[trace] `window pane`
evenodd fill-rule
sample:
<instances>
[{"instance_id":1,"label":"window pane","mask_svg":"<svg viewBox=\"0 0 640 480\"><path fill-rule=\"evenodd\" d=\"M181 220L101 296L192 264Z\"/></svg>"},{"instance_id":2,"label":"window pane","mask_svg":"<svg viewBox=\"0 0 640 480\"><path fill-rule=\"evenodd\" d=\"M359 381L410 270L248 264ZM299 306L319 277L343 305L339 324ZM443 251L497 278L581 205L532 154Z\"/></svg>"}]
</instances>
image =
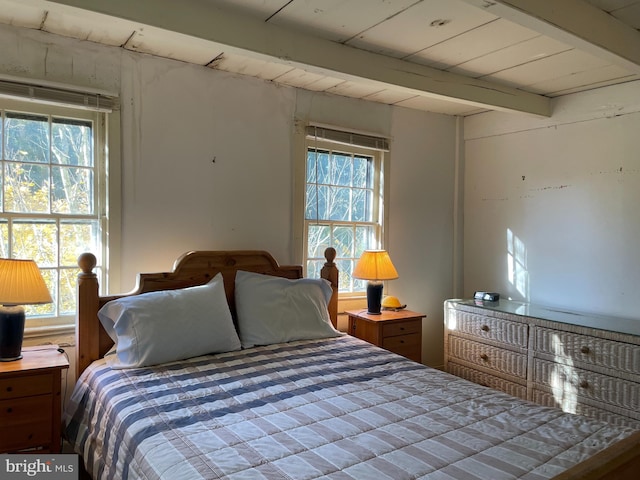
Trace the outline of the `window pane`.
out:
<instances>
[{"instance_id":1,"label":"window pane","mask_svg":"<svg viewBox=\"0 0 640 480\"><path fill-rule=\"evenodd\" d=\"M331 194L332 196L332 188L327 186L318 186L317 209L317 219L321 220L325 220L329 219L329 214L333 200Z\"/></svg>"},{"instance_id":2,"label":"window pane","mask_svg":"<svg viewBox=\"0 0 640 480\"><path fill-rule=\"evenodd\" d=\"M323 258L325 249L330 246L331 242L330 235L330 227L326 225L309 225L308 231L307 254L308 258Z\"/></svg>"},{"instance_id":3,"label":"window pane","mask_svg":"<svg viewBox=\"0 0 640 480\"><path fill-rule=\"evenodd\" d=\"M10 258L9 252L8 233L8 221L4 219L0 219L0 257L5 258Z\"/></svg>"},{"instance_id":4,"label":"window pane","mask_svg":"<svg viewBox=\"0 0 640 480\"><path fill-rule=\"evenodd\" d=\"M317 167L317 183L326 185L330 183L330 156L328 151L322 151L318 150L316 154Z\"/></svg>"},{"instance_id":5,"label":"window pane","mask_svg":"<svg viewBox=\"0 0 640 480\"><path fill-rule=\"evenodd\" d=\"M5 124L5 158L12 161L44 163L48 163L49 155L49 137L48 132L49 128L48 117L44 116L22 114L7 112Z\"/></svg>"},{"instance_id":6,"label":"window pane","mask_svg":"<svg viewBox=\"0 0 640 480\"><path fill-rule=\"evenodd\" d=\"M359 279L353 279L353 291L366 291L367 285L367 281Z\"/></svg>"},{"instance_id":7,"label":"window pane","mask_svg":"<svg viewBox=\"0 0 640 480\"><path fill-rule=\"evenodd\" d=\"M54 119L52 126L52 163L89 167L93 166L93 149L91 122L62 119Z\"/></svg>"},{"instance_id":8,"label":"window pane","mask_svg":"<svg viewBox=\"0 0 640 480\"><path fill-rule=\"evenodd\" d=\"M333 241L333 247L336 249L337 257L353 257L354 245L354 229L350 226L339 226L334 228Z\"/></svg>"},{"instance_id":9,"label":"window pane","mask_svg":"<svg viewBox=\"0 0 640 480\"><path fill-rule=\"evenodd\" d=\"M352 167L351 156L346 156L342 154L334 154L332 164L331 184L343 186L351 186L352 173L351 169Z\"/></svg>"},{"instance_id":10,"label":"window pane","mask_svg":"<svg viewBox=\"0 0 640 480\"><path fill-rule=\"evenodd\" d=\"M351 212L352 216L352 220L358 222L371 221L371 210L369 207L367 200L367 191L362 189L353 189L352 210Z\"/></svg>"},{"instance_id":11,"label":"window pane","mask_svg":"<svg viewBox=\"0 0 640 480\"><path fill-rule=\"evenodd\" d=\"M12 234L12 258L27 259L33 259L41 268L46 267L57 267L57 229L55 221L39 220L18 220L13 223Z\"/></svg>"},{"instance_id":12,"label":"window pane","mask_svg":"<svg viewBox=\"0 0 640 480\"><path fill-rule=\"evenodd\" d=\"M306 173L306 183L317 183L316 168L317 163L316 160L316 151L309 148L307 152Z\"/></svg>"},{"instance_id":13,"label":"window pane","mask_svg":"<svg viewBox=\"0 0 640 480\"><path fill-rule=\"evenodd\" d=\"M332 195L328 219L336 221L346 221L350 220L350 215L351 211L350 206L351 189L343 187L331 187L331 195Z\"/></svg>"},{"instance_id":14,"label":"window pane","mask_svg":"<svg viewBox=\"0 0 640 480\"><path fill-rule=\"evenodd\" d=\"M98 252L99 250L97 243L99 229L97 221L82 221L66 222L60 223L60 266L72 267L76 267L78 256L85 252Z\"/></svg>"},{"instance_id":15,"label":"window pane","mask_svg":"<svg viewBox=\"0 0 640 480\"><path fill-rule=\"evenodd\" d=\"M352 275L354 264L352 260L337 259L335 262L340 273L339 278L339 291L344 292L355 291L353 287L353 279Z\"/></svg>"},{"instance_id":16,"label":"window pane","mask_svg":"<svg viewBox=\"0 0 640 480\"><path fill-rule=\"evenodd\" d=\"M318 202L318 190L317 185L313 184L307 184L306 191L305 219L312 220L318 219L318 208L317 210Z\"/></svg>"},{"instance_id":17,"label":"window pane","mask_svg":"<svg viewBox=\"0 0 640 480\"><path fill-rule=\"evenodd\" d=\"M53 213L91 214L93 211L93 178L92 171L85 168L63 167L52 167L53 193Z\"/></svg>"},{"instance_id":18,"label":"window pane","mask_svg":"<svg viewBox=\"0 0 640 480\"><path fill-rule=\"evenodd\" d=\"M320 278L320 273L325 261L326 260L307 260L307 278Z\"/></svg>"},{"instance_id":19,"label":"window pane","mask_svg":"<svg viewBox=\"0 0 640 480\"><path fill-rule=\"evenodd\" d=\"M79 268L71 268L67 269L60 269L58 309L58 315L65 315L75 313L76 308L76 292L77 276L80 272Z\"/></svg>"},{"instance_id":20,"label":"window pane","mask_svg":"<svg viewBox=\"0 0 640 480\"><path fill-rule=\"evenodd\" d=\"M374 231L373 227L365 226L356 226L356 232L355 247L354 258L359 258L366 249L370 248L370 245L373 245L375 240Z\"/></svg>"},{"instance_id":21,"label":"window pane","mask_svg":"<svg viewBox=\"0 0 640 480\"><path fill-rule=\"evenodd\" d=\"M40 165L16 163L5 163L4 212L10 212L33 213L49 213L49 167L44 165Z\"/></svg>"},{"instance_id":22,"label":"window pane","mask_svg":"<svg viewBox=\"0 0 640 480\"><path fill-rule=\"evenodd\" d=\"M26 316L50 316L55 314L56 304L56 300L58 295L57 288L57 271L52 269L41 269L42 276L49 291L53 301L52 303L39 305L24 305Z\"/></svg>"},{"instance_id":23,"label":"window pane","mask_svg":"<svg viewBox=\"0 0 640 480\"><path fill-rule=\"evenodd\" d=\"M372 161L370 157L355 156L353 160L354 168L354 177L353 184L355 187L368 188L373 188L373 175L370 174L371 167L372 165Z\"/></svg>"}]
</instances>

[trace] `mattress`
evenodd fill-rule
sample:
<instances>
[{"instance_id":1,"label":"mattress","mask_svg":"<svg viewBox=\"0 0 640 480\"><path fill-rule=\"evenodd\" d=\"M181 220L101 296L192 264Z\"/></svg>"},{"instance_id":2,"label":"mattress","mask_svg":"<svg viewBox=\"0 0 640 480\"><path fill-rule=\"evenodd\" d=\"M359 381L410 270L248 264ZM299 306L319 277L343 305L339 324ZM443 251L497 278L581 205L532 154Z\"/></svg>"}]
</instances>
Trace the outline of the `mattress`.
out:
<instances>
[{"instance_id":1,"label":"mattress","mask_svg":"<svg viewBox=\"0 0 640 480\"><path fill-rule=\"evenodd\" d=\"M634 430L540 406L413 362L352 337L348 336L329 339L291 342L202 357L147 368L112 370L102 360L94 362L81 376L65 411L66 437L82 457L90 474L97 479L313 479L317 478L394 480L411 479L543 479L552 477L628 435Z\"/></svg>"}]
</instances>

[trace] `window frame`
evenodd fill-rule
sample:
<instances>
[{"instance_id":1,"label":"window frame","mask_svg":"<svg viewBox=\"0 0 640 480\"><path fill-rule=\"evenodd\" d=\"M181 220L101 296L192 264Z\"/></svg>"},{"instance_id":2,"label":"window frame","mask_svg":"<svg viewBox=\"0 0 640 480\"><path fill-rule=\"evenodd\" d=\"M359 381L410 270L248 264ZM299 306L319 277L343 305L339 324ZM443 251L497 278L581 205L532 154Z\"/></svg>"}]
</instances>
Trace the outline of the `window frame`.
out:
<instances>
[{"instance_id":1,"label":"window frame","mask_svg":"<svg viewBox=\"0 0 640 480\"><path fill-rule=\"evenodd\" d=\"M111 228L119 224L119 215L116 219L109 213L115 211L109 208L109 200L120 193L114 190L113 183L121 171L115 167L112 178L110 166L119 164L119 154L112 154L119 151L119 134L111 135L113 128L119 127L119 112L110 112L72 105L56 104L44 101L27 100L20 98L14 98L2 95L0 99L0 112L5 111L36 115L47 116L50 126L52 118L56 118L88 121L92 122L93 174L93 196L94 214L0 212L3 219L7 219L9 224L19 219L31 219L55 222L59 226L69 220L89 220L97 222L98 234L98 251L94 252L100 264L96 268L102 291L106 291L110 284L109 260L117 256L119 249L113 249L119 243L111 238L113 233L119 237L119 228ZM56 315L45 315L39 316L27 315L25 326L25 337L45 335L72 331L75 327L75 312L62 314L58 310L59 303L56 307ZM59 249L56 253L56 267L41 267L43 271L50 270L61 272L70 267L60 264ZM56 166L49 161L49 167Z\"/></svg>"},{"instance_id":2,"label":"window frame","mask_svg":"<svg viewBox=\"0 0 640 480\"><path fill-rule=\"evenodd\" d=\"M375 236L374 245L368 245L372 249L384 248L387 241L388 205L388 178L390 153L388 148L378 148L361 146L349 141L333 140L326 138L318 138L309 133L315 126L297 122L295 149L296 153L294 194L296 199L294 210L295 219L294 234L295 260L303 266L304 275L308 277L307 260L316 260L321 257L307 257L308 226L312 224L331 225L370 225L370 222L346 221L306 220L306 174L308 149L329 150L341 151L350 154L372 157L374 164L374 208L373 212ZM367 133L350 131L343 128L331 126L317 126L321 129L327 128L338 133L337 137L343 136L346 140L352 134L380 140L380 144L387 145L387 140L380 136ZM351 291L339 291L339 298L360 298L365 296L365 282L361 281L362 289ZM341 258L337 257L336 262L339 268Z\"/></svg>"}]
</instances>

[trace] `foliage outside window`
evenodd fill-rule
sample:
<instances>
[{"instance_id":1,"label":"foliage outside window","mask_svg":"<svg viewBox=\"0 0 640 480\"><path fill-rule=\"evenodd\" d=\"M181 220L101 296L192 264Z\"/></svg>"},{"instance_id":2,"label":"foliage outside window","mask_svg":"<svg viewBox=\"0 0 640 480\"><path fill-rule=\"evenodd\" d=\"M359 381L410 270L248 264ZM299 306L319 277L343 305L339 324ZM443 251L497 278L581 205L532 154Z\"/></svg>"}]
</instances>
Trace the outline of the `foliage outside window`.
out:
<instances>
[{"instance_id":1,"label":"foliage outside window","mask_svg":"<svg viewBox=\"0 0 640 480\"><path fill-rule=\"evenodd\" d=\"M366 288L365 282L352 277L353 267L365 249L380 248L382 231L382 203L381 172L383 151L321 140L310 134L307 138L305 178L305 207L304 211L305 261L308 276L317 278L325 261L323 254L326 247L334 247L337 253L336 262L341 273L339 289L341 293L363 292Z\"/></svg>"},{"instance_id":2,"label":"foliage outside window","mask_svg":"<svg viewBox=\"0 0 640 480\"><path fill-rule=\"evenodd\" d=\"M81 110L5 101L1 101L0 158L0 256L6 258L26 258L36 260L53 298L53 304L25 306L29 325L34 326L33 318L44 320L39 324L51 324L54 317L61 321L74 315L76 307L76 279L79 272L76 261L79 254L86 251L101 252L102 239L101 212L103 206L99 180L103 170L98 139L104 137L99 131L103 114Z\"/></svg>"}]
</instances>

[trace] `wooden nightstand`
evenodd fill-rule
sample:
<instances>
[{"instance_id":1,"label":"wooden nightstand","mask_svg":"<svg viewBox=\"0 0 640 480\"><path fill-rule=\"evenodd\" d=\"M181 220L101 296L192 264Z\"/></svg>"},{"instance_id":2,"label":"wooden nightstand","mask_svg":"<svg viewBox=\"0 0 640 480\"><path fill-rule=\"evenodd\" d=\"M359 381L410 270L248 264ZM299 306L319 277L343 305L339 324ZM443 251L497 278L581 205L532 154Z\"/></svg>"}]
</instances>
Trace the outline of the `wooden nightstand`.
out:
<instances>
[{"instance_id":1,"label":"wooden nightstand","mask_svg":"<svg viewBox=\"0 0 640 480\"><path fill-rule=\"evenodd\" d=\"M426 315L408 310L392 311L382 311L380 315L370 315L364 310L345 311L349 318L348 333L368 342L404 356L417 362L421 362L422 328L422 320Z\"/></svg>"},{"instance_id":2,"label":"wooden nightstand","mask_svg":"<svg viewBox=\"0 0 640 480\"><path fill-rule=\"evenodd\" d=\"M53 346L23 347L23 359L10 362L0 362L0 453L27 451L31 453L59 453L61 444L61 371L69 367L68 359Z\"/></svg>"}]
</instances>

